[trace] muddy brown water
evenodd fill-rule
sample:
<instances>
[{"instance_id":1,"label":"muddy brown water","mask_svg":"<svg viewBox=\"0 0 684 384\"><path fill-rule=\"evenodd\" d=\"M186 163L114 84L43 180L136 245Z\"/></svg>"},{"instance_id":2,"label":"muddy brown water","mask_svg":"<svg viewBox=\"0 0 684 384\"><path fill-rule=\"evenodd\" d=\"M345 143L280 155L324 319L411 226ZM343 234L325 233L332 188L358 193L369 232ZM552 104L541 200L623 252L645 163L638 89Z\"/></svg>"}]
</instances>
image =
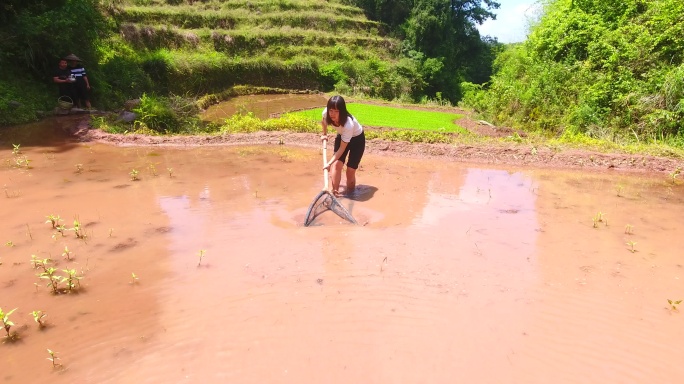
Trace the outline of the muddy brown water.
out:
<instances>
[{"instance_id":1,"label":"muddy brown water","mask_svg":"<svg viewBox=\"0 0 684 384\"><path fill-rule=\"evenodd\" d=\"M201 115L202 120L221 123L227 118L239 112L252 112L256 118L267 119L272 115L284 112L320 107L324 107L327 101L327 97L319 94L270 94L266 95L254 95L238 96L211 106L206 109Z\"/></svg>"},{"instance_id":2,"label":"muddy brown water","mask_svg":"<svg viewBox=\"0 0 684 384\"><path fill-rule=\"evenodd\" d=\"M0 308L18 310L11 316L20 339L0 344L0 383L311 383L676 383L684 374L683 313L668 308L667 300L684 300L684 238L681 234L684 187L671 184L664 176L511 168L367 155L359 172L359 194L341 200L363 226L348 225L328 211L311 227L302 227L306 209L323 185L319 150L278 146L158 148L113 146L72 141L55 124L20 127L21 153L14 155L9 140L0 148L2 193L0 215ZM84 275L79 292L52 295L31 264L31 256L52 259L58 270L74 268ZM88 238L79 241L71 230L62 236L45 223L47 215L59 215L68 229L77 217ZM40 331L29 312L45 310L47 327ZM47 349L55 351L63 368L52 369ZM138 170L139 181L131 181L131 170ZM67 246L71 261L61 256Z\"/></svg>"}]
</instances>

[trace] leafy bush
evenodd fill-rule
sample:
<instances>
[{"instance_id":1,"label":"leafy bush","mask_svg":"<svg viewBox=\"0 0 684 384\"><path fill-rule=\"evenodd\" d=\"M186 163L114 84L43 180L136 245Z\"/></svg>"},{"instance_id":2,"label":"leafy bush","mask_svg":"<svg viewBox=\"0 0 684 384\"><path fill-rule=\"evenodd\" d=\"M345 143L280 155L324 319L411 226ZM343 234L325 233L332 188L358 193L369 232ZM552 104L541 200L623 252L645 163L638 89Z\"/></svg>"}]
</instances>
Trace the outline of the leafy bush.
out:
<instances>
[{"instance_id":1,"label":"leafy bush","mask_svg":"<svg viewBox=\"0 0 684 384\"><path fill-rule=\"evenodd\" d=\"M168 98L163 97L151 96L143 94L140 100L140 105L132 110L139 116L135 122L136 129L139 126L146 127L154 131L161 133L177 133L182 123L176 113L171 106Z\"/></svg>"},{"instance_id":2,"label":"leafy bush","mask_svg":"<svg viewBox=\"0 0 684 384\"><path fill-rule=\"evenodd\" d=\"M681 134L684 120L684 56L681 52L684 45L684 3L678 0L655 0L647 2L639 0L556 0L545 4L543 15L525 43L509 46L495 61L495 74L485 88L480 89L466 84L463 103L476 109L496 123L556 133L566 130L616 142L628 140L643 141L662 141Z\"/></svg>"}]
</instances>

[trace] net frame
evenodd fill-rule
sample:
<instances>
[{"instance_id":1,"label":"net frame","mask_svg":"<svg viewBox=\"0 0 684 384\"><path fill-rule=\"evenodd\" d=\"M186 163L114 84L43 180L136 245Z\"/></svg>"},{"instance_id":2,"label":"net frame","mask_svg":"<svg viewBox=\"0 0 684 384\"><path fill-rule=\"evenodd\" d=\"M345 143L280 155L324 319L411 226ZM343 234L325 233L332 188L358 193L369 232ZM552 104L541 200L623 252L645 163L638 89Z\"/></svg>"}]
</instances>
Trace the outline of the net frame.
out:
<instances>
[{"instance_id":1,"label":"net frame","mask_svg":"<svg viewBox=\"0 0 684 384\"><path fill-rule=\"evenodd\" d=\"M329 190L329 173L328 169L324 167L324 187L313 200L306 214L304 225L308 227L319 215L328 210L332 211L340 217L358 226L357 222L349 212ZM327 162L327 138L323 138L322 143L323 165L325 166Z\"/></svg>"},{"instance_id":2,"label":"net frame","mask_svg":"<svg viewBox=\"0 0 684 384\"><path fill-rule=\"evenodd\" d=\"M306 214L304 226L310 226L316 218L327 210L331 210L340 217L354 224L358 224L351 214L349 212L329 190L322 190L313 200Z\"/></svg>"}]
</instances>

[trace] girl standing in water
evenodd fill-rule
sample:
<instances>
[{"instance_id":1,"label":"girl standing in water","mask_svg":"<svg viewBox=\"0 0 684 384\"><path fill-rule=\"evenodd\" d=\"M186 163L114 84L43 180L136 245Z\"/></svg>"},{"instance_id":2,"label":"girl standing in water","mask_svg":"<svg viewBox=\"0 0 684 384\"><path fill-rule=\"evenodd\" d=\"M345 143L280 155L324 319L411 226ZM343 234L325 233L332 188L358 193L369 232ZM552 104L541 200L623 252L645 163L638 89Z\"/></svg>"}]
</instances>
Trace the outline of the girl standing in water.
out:
<instances>
[{"instance_id":1,"label":"girl standing in water","mask_svg":"<svg viewBox=\"0 0 684 384\"><path fill-rule=\"evenodd\" d=\"M323 134L322 139L327 139L328 128L331 124L337 133L334 143L334 153L331 159L325 164L324 169L330 169L332 181L332 191L335 196L340 196L339 188L341 180L342 171L346 161L346 187L345 194L349 195L353 192L356 186L356 173L365 149L365 137L363 128L356 119L347 111L346 102L341 96L333 96L328 100L327 105L322 114L322 128Z\"/></svg>"}]
</instances>

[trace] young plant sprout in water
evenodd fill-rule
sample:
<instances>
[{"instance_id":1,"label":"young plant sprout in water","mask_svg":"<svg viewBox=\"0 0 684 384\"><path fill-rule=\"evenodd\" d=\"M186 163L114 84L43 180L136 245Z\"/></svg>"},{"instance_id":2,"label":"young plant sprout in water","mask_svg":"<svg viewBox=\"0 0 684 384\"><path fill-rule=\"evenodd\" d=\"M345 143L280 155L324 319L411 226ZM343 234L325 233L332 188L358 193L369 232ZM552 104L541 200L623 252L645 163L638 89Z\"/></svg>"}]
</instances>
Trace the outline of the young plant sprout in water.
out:
<instances>
[{"instance_id":1,"label":"young plant sprout in water","mask_svg":"<svg viewBox=\"0 0 684 384\"><path fill-rule=\"evenodd\" d=\"M77 164L75 165L76 169L76 173L79 174L83 172L83 164Z\"/></svg>"},{"instance_id":2,"label":"young plant sprout in water","mask_svg":"<svg viewBox=\"0 0 684 384\"><path fill-rule=\"evenodd\" d=\"M598 223L603 222L604 222L607 227L608 223L606 219L605 220L604 215L603 213L599 211L594 217L593 220L593 226L594 228L598 228Z\"/></svg>"},{"instance_id":3,"label":"young plant sprout in water","mask_svg":"<svg viewBox=\"0 0 684 384\"><path fill-rule=\"evenodd\" d=\"M623 190L623 186L621 185L617 185L616 189L617 195L617 197L621 197L621 194Z\"/></svg>"},{"instance_id":4,"label":"young plant sprout in water","mask_svg":"<svg viewBox=\"0 0 684 384\"><path fill-rule=\"evenodd\" d=\"M20 154L21 152L20 148L20 144L13 144L13 150L12 152L14 156L16 156Z\"/></svg>"},{"instance_id":5,"label":"young plant sprout in water","mask_svg":"<svg viewBox=\"0 0 684 384\"><path fill-rule=\"evenodd\" d=\"M138 177L139 171L133 168L129 174L131 178L131 181L138 181L139 179Z\"/></svg>"},{"instance_id":6,"label":"young plant sprout in water","mask_svg":"<svg viewBox=\"0 0 684 384\"><path fill-rule=\"evenodd\" d=\"M633 241L630 241L626 243L629 247L630 245L630 251L633 253L637 252L636 251L635 246L637 243Z\"/></svg>"},{"instance_id":7,"label":"young plant sprout in water","mask_svg":"<svg viewBox=\"0 0 684 384\"><path fill-rule=\"evenodd\" d=\"M677 167L670 175L672 183L674 184L676 183L676 179L681 173L681 167Z\"/></svg>"},{"instance_id":8,"label":"young plant sprout in water","mask_svg":"<svg viewBox=\"0 0 684 384\"><path fill-rule=\"evenodd\" d=\"M59 215L50 215L46 216L48 220L44 223L48 223L51 224L53 229L56 229L58 224L62 221L62 220Z\"/></svg>"},{"instance_id":9,"label":"young plant sprout in water","mask_svg":"<svg viewBox=\"0 0 684 384\"><path fill-rule=\"evenodd\" d=\"M75 269L62 269L63 272L67 273L67 276L61 277L61 282L65 284L67 289L70 293L79 288L80 288L80 281L82 278L82 276L78 276Z\"/></svg>"},{"instance_id":10,"label":"young plant sprout in water","mask_svg":"<svg viewBox=\"0 0 684 384\"><path fill-rule=\"evenodd\" d=\"M156 167L155 165L151 163L149 166L150 171L152 175L156 177L157 176L158 176L156 169Z\"/></svg>"},{"instance_id":11,"label":"young plant sprout in water","mask_svg":"<svg viewBox=\"0 0 684 384\"><path fill-rule=\"evenodd\" d=\"M62 364L56 362L58 361L56 360L60 360L60 358L56 356L56 352L53 351L49 349L47 349L48 354L49 352L50 357L46 359L52 362L53 369L62 366Z\"/></svg>"},{"instance_id":12,"label":"young plant sprout in water","mask_svg":"<svg viewBox=\"0 0 684 384\"><path fill-rule=\"evenodd\" d=\"M5 244L5 246L10 247L14 247L14 243L11 241L7 241Z\"/></svg>"},{"instance_id":13,"label":"young plant sprout in water","mask_svg":"<svg viewBox=\"0 0 684 384\"><path fill-rule=\"evenodd\" d=\"M53 294L59 294L59 286L58 288L59 283L63 278L54 274L58 270L53 267L49 267L44 264L42 266L43 272L38 275L40 279L48 280L46 286L52 289Z\"/></svg>"},{"instance_id":14,"label":"young plant sprout in water","mask_svg":"<svg viewBox=\"0 0 684 384\"><path fill-rule=\"evenodd\" d=\"M173 168L167 168L167 171L170 178L174 177L173 176Z\"/></svg>"},{"instance_id":15,"label":"young plant sprout in water","mask_svg":"<svg viewBox=\"0 0 684 384\"><path fill-rule=\"evenodd\" d=\"M30 313L33 317L34 321L37 323L39 328L41 329L45 327L46 326L45 321L46 320L42 320L48 315L46 313L40 310L35 310Z\"/></svg>"},{"instance_id":16,"label":"young plant sprout in water","mask_svg":"<svg viewBox=\"0 0 684 384\"><path fill-rule=\"evenodd\" d=\"M67 246L65 246L64 251L62 254L63 257L68 260L71 260L71 256L72 252L70 251L69 250Z\"/></svg>"},{"instance_id":17,"label":"young plant sprout in water","mask_svg":"<svg viewBox=\"0 0 684 384\"><path fill-rule=\"evenodd\" d=\"M16 333L12 334L10 330L15 324L11 321L9 317L17 308L14 309L6 313L3 312L2 308L0 308L0 320L2 321L2 325L6 333L6 338L9 340L14 340L16 337Z\"/></svg>"},{"instance_id":18,"label":"young plant sprout in water","mask_svg":"<svg viewBox=\"0 0 684 384\"><path fill-rule=\"evenodd\" d=\"M70 230L73 230L77 238L85 240L87 237L84 230L81 227L80 221L76 217L74 220L73 228Z\"/></svg>"},{"instance_id":19,"label":"young plant sprout in water","mask_svg":"<svg viewBox=\"0 0 684 384\"><path fill-rule=\"evenodd\" d=\"M132 284L136 284L139 283L139 278L136 274L132 272L131 275L132 279L130 283Z\"/></svg>"},{"instance_id":20,"label":"young plant sprout in water","mask_svg":"<svg viewBox=\"0 0 684 384\"><path fill-rule=\"evenodd\" d=\"M629 224L628 223L625 227L625 234L632 234L633 232L633 226Z\"/></svg>"},{"instance_id":21,"label":"young plant sprout in water","mask_svg":"<svg viewBox=\"0 0 684 384\"><path fill-rule=\"evenodd\" d=\"M672 301L674 300L667 299L669 306L670 304L670 309L673 311L677 311L678 313L678 308L677 306L682 303L682 300Z\"/></svg>"},{"instance_id":22,"label":"young plant sprout in water","mask_svg":"<svg viewBox=\"0 0 684 384\"><path fill-rule=\"evenodd\" d=\"M206 252L206 250L200 250L198 256L199 256L198 267L200 266L203 258Z\"/></svg>"},{"instance_id":23,"label":"young plant sprout in water","mask_svg":"<svg viewBox=\"0 0 684 384\"><path fill-rule=\"evenodd\" d=\"M57 237L57 233L58 233L63 237L65 236L64 232L66 231L66 227L63 225L59 225L55 227L56 231L56 233L54 233L52 237L55 238Z\"/></svg>"}]
</instances>

